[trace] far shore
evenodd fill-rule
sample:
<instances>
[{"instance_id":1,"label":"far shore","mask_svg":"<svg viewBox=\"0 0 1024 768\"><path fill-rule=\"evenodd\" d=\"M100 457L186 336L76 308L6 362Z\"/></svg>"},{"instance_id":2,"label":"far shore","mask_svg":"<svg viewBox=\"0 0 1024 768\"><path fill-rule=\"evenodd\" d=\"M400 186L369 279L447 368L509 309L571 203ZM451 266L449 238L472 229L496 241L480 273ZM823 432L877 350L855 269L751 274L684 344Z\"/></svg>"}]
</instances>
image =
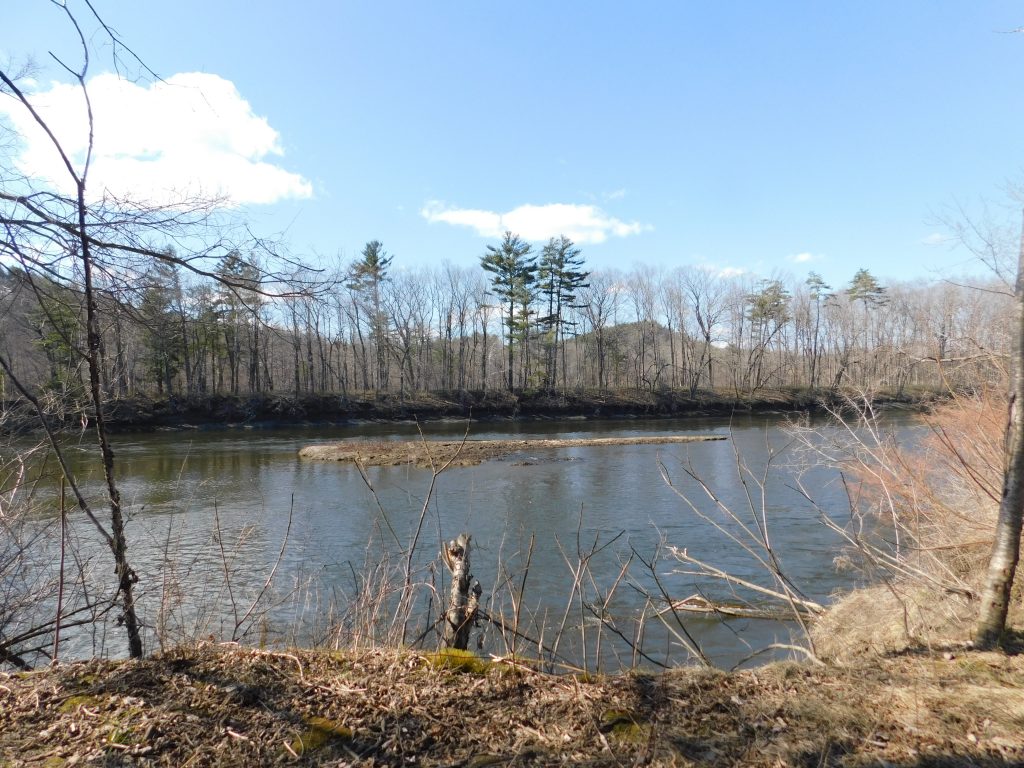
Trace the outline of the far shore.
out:
<instances>
[{"instance_id":1,"label":"far shore","mask_svg":"<svg viewBox=\"0 0 1024 768\"><path fill-rule=\"evenodd\" d=\"M756 413L818 413L864 400L862 392L793 388L777 390L761 390L750 395L724 390L691 392L687 390L576 390L561 392L530 390L511 392L505 390L398 393L394 392L356 392L328 394L178 395L156 398L142 396L112 400L105 406L108 427L114 432L142 432L172 429L266 428L300 426L323 426L383 422L472 420L477 421L591 419L681 418ZM926 408L947 395L931 390L871 393L871 402L879 407ZM38 418L29 404L10 400L4 404L8 414L7 431L18 432L39 429ZM91 414L68 411L60 418L50 413L50 426L79 429Z\"/></svg>"},{"instance_id":2,"label":"far shore","mask_svg":"<svg viewBox=\"0 0 1024 768\"><path fill-rule=\"evenodd\" d=\"M109 430L116 432L351 425L365 423L448 421L485 421L647 419L722 416L756 413L819 413L864 401L862 392L792 388L743 394L731 390L701 391L678 390L577 390L558 392L531 390L511 392L504 390L400 393L392 392L360 392L297 395L289 393L184 395L156 398L141 396L108 401L104 409ZM873 406L925 409L948 395L930 390L870 393ZM38 418L29 403L9 401L4 404L8 417L4 426L9 433L39 430ZM51 427L77 429L91 420L91 413L68 411L62 415L48 414Z\"/></svg>"}]
</instances>

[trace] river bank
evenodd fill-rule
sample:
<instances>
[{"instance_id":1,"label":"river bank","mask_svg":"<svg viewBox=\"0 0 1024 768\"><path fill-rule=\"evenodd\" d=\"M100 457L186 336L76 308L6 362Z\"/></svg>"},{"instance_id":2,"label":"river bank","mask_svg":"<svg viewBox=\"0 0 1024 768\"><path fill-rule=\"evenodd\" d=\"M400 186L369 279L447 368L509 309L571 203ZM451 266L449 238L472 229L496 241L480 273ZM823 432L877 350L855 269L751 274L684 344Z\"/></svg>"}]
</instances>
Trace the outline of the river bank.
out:
<instances>
[{"instance_id":1,"label":"river bank","mask_svg":"<svg viewBox=\"0 0 1024 768\"><path fill-rule=\"evenodd\" d=\"M92 764L165 766L202 765L446 765L455 766L588 765L833 765L1020 765L1024 757L1024 657L952 647L872 659L857 666L829 667L784 663L733 673L688 667L655 675L636 672L613 675L540 674L510 659L487 661L387 650L340 652L297 650L274 652L205 643L138 661L95 660L0 677L0 763L7 766Z\"/></svg>"},{"instance_id":2,"label":"river bank","mask_svg":"<svg viewBox=\"0 0 1024 768\"><path fill-rule=\"evenodd\" d=\"M347 424L365 422L452 420L511 420L670 418L693 416L727 416L734 413L817 412L863 398L861 393L798 389L760 391L752 395L739 395L731 391L703 391L692 397L688 390L633 391L577 391L558 393L538 391L436 392L401 395L397 393L362 393L310 395L283 394L180 396L165 398L134 397L109 401L105 409L110 430L124 432L175 429L261 428ZM879 406L925 408L943 396L933 391L873 392L872 401ZM5 404L6 423L2 428L9 433L39 428L36 414L27 404L14 401ZM91 414L69 410L61 414L48 414L51 425L78 428Z\"/></svg>"}]
</instances>

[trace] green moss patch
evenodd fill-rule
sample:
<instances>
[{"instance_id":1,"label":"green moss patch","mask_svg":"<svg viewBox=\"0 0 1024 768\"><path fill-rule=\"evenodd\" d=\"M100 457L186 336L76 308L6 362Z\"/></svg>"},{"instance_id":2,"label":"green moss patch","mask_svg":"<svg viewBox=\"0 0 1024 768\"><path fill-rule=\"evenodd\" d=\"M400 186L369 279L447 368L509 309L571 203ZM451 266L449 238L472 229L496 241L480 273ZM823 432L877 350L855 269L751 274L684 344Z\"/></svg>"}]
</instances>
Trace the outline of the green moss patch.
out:
<instances>
[{"instance_id":1,"label":"green moss patch","mask_svg":"<svg viewBox=\"0 0 1024 768\"><path fill-rule=\"evenodd\" d=\"M455 670L460 672L483 675L487 674L493 663L467 650L451 649L443 649L434 653L430 653L425 655L428 664L435 668Z\"/></svg>"},{"instance_id":2,"label":"green moss patch","mask_svg":"<svg viewBox=\"0 0 1024 768\"><path fill-rule=\"evenodd\" d=\"M316 751L333 742L352 740L353 734L351 729L338 722L323 717L315 716L305 719L306 730L292 741L290 745L292 751L299 756Z\"/></svg>"}]
</instances>

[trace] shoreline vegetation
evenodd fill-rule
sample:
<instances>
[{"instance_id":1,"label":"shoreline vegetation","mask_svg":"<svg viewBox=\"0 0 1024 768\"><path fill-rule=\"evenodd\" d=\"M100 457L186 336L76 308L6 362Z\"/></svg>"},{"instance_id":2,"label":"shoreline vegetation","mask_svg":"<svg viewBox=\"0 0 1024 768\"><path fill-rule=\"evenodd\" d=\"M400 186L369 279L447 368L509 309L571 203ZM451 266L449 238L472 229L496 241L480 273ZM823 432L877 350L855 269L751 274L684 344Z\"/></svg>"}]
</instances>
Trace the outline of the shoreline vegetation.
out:
<instances>
[{"instance_id":1,"label":"shoreline vegetation","mask_svg":"<svg viewBox=\"0 0 1024 768\"><path fill-rule=\"evenodd\" d=\"M112 432L236 428L265 428L470 419L476 421L521 420L669 418L727 416L738 413L817 412L844 408L852 401L861 402L866 398L862 392L791 388L760 391L750 396L729 391L700 391L694 396L687 390L640 391L631 389L554 392L531 390L511 392L505 390L420 392L404 394L367 392L325 395L263 394L241 395L177 396L165 398L132 397L108 401L105 410L107 428ZM927 408L949 397L945 391L926 389L870 392L869 401L873 407ZM9 431L31 431L40 429L35 408L22 401L10 401L4 404L9 415L5 427ZM52 427L78 428L92 418L89 408L72 409L46 414Z\"/></svg>"}]
</instances>

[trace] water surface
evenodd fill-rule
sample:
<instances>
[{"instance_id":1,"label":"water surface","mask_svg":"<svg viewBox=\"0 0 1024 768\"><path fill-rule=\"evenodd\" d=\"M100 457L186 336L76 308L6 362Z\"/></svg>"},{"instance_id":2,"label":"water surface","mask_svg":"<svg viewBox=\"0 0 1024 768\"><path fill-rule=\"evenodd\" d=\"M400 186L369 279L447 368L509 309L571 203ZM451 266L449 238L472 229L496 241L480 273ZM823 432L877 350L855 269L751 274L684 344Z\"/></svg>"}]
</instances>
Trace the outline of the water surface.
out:
<instances>
[{"instance_id":1,"label":"water surface","mask_svg":"<svg viewBox=\"0 0 1024 768\"><path fill-rule=\"evenodd\" d=\"M133 561L140 573L141 605L152 635L158 628L171 641L195 635L231 636L239 619L251 642L324 642L324 627L350 604L369 570L389 554L397 564L420 528L415 577L447 589L437 558L442 542L464 531L473 534L473 572L483 587L485 608L510 618L515 594L524 635L551 643L555 627L564 626L561 651L576 663L598 663L598 610L608 623L599 651L603 667L635 660L620 634L660 663L683 663L689 658L680 629L649 618L653 597L703 594L723 600L738 600L722 582L693 576L665 550L674 545L740 578L771 586L773 580L753 558L715 526L744 536L728 509L754 531L760 520L788 576L811 599L823 602L855 578L834 569L839 541L818 519L824 512L842 521L849 507L835 471L802 466L783 416L660 420L490 422L471 425L470 436L478 439L709 434L729 436L727 440L674 445L637 445L537 450L448 471L437 477L430 498L431 471L409 467L368 468L366 482L353 464L299 461L297 450L315 442L351 439L417 439L416 424L356 425L346 427L178 432L118 436L115 446ZM775 622L685 617L685 630L714 662L728 667L775 641L788 642L792 626ZM426 440L465 434L465 423L434 423L421 427ZM248 603L261 592L272 570L275 576L258 609L246 618ZM581 555L588 563L582 582L584 606L573 589ZM908 416L889 419L907 440L916 428ZM493 631L484 634L484 652L507 650ZM813 505L794 489L798 475L813 497ZM646 611L648 619L642 631L637 620Z\"/></svg>"}]
</instances>

